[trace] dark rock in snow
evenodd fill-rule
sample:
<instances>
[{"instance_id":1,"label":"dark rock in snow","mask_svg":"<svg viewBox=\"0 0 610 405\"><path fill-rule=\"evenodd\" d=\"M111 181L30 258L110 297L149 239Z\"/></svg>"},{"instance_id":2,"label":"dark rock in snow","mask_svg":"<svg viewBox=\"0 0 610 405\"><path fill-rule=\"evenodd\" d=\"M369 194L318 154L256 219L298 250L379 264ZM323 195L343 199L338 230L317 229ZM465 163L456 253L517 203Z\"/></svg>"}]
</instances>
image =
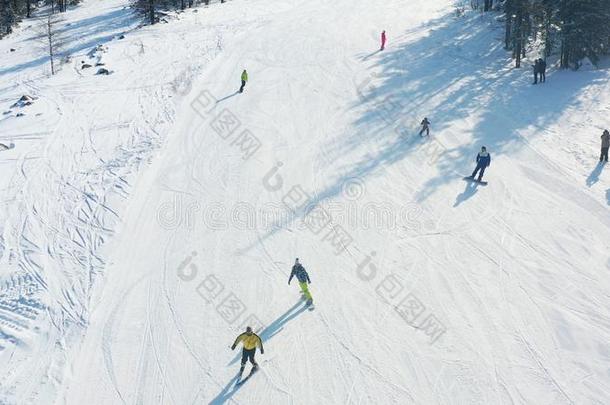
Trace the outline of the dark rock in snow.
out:
<instances>
[{"instance_id":1,"label":"dark rock in snow","mask_svg":"<svg viewBox=\"0 0 610 405\"><path fill-rule=\"evenodd\" d=\"M19 112L21 113L17 113L16 116L17 117L21 117L25 115L26 114Z\"/></svg>"},{"instance_id":2,"label":"dark rock in snow","mask_svg":"<svg viewBox=\"0 0 610 405\"><path fill-rule=\"evenodd\" d=\"M125 38L125 35L121 35L117 38L120 40Z\"/></svg>"},{"instance_id":3,"label":"dark rock in snow","mask_svg":"<svg viewBox=\"0 0 610 405\"><path fill-rule=\"evenodd\" d=\"M100 68L97 72L96 74L99 75L109 75L110 73L108 69L104 68Z\"/></svg>"},{"instance_id":4,"label":"dark rock in snow","mask_svg":"<svg viewBox=\"0 0 610 405\"><path fill-rule=\"evenodd\" d=\"M106 53L108 50L109 49L105 46L101 44L100 44L90 50L87 55L91 58L98 56L100 56L98 54L102 53Z\"/></svg>"},{"instance_id":5,"label":"dark rock in snow","mask_svg":"<svg viewBox=\"0 0 610 405\"><path fill-rule=\"evenodd\" d=\"M92 65L85 63L84 62L81 66L81 69L91 68L92 66Z\"/></svg>"},{"instance_id":6,"label":"dark rock in snow","mask_svg":"<svg viewBox=\"0 0 610 405\"><path fill-rule=\"evenodd\" d=\"M15 52L15 49L14 48L10 48L10 52Z\"/></svg>"},{"instance_id":7,"label":"dark rock in snow","mask_svg":"<svg viewBox=\"0 0 610 405\"><path fill-rule=\"evenodd\" d=\"M95 65L96 67L101 66L105 66L105 63L99 62L98 61Z\"/></svg>"},{"instance_id":8,"label":"dark rock in snow","mask_svg":"<svg viewBox=\"0 0 610 405\"><path fill-rule=\"evenodd\" d=\"M23 95L20 99L11 106L11 108L22 107L28 106L32 104L35 99L35 98L28 95Z\"/></svg>"}]
</instances>

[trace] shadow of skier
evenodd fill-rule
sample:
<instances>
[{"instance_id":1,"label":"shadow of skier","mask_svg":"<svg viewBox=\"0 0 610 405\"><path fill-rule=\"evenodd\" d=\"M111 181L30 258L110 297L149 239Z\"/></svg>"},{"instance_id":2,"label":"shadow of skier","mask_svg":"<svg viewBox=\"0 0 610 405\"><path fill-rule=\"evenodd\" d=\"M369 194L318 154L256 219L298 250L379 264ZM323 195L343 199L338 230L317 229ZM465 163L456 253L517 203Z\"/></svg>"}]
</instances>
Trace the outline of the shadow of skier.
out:
<instances>
[{"instance_id":1,"label":"shadow of skier","mask_svg":"<svg viewBox=\"0 0 610 405\"><path fill-rule=\"evenodd\" d=\"M371 57L381 52L381 49L379 49L365 56L361 57L361 60L364 61L368 60Z\"/></svg>"},{"instance_id":2,"label":"shadow of skier","mask_svg":"<svg viewBox=\"0 0 610 405\"><path fill-rule=\"evenodd\" d=\"M303 301L301 299L282 315L265 328L259 335L265 344L269 340L274 336L280 332L285 324L296 317L307 309L307 307ZM241 358L241 354L237 354L232 361L228 364L229 366L234 364Z\"/></svg>"},{"instance_id":3,"label":"shadow of skier","mask_svg":"<svg viewBox=\"0 0 610 405\"><path fill-rule=\"evenodd\" d=\"M590 187L599 181L599 177L605 165L603 162L599 162L588 177L586 181L587 186Z\"/></svg>"},{"instance_id":4,"label":"shadow of skier","mask_svg":"<svg viewBox=\"0 0 610 405\"><path fill-rule=\"evenodd\" d=\"M209 405L220 405L225 403L238 391L241 386L236 384L239 377L237 375L232 378L218 395L213 399L209 403Z\"/></svg>"},{"instance_id":5,"label":"shadow of skier","mask_svg":"<svg viewBox=\"0 0 610 405\"><path fill-rule=\"evenodd\" d=\"M240 91L235 91L235 92L222 98L217 100L216 103L217 104L228 99L233 97L240 93L238 92Z\"/></svg>"},{"instance_id":6,"label":"shadow of skier","mask_svg":"<svg viewBox=\"0 0 610 405\"><path fill-rule=\"evenodd\" d=\"M476 194L478 185L476 182L472 181L467 181L466 183L466 187L464 191L456 197L456 200L453 206L454 208L459 206L462 203L469 199Z\"/></svg>"}]
</instances>

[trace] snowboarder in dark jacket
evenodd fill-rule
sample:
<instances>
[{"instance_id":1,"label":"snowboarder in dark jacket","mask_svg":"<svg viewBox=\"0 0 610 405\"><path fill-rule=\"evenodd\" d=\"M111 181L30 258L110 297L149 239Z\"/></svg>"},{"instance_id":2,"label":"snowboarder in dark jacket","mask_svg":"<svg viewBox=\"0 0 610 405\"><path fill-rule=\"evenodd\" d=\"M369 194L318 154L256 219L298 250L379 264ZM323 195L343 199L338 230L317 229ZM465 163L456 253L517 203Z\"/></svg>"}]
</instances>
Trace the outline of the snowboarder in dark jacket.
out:
<instances>
[{"instance_id":1,"label":"snowboarder in dark jacket","mask_svg":"<svg viewBox=\"0 0 610 405\"><path fill-rule=\"evenodd\" d=\"M425 117L420 124L422 127L422 128L419 134L421 136L425 130L427 136L429 136L429 128L431 123L430 122L427 118L428 117Z\"/></svg>"},{"instance_id":2,"label":"snowboarder in dark jacket","mask_svg":"<svg viewBox=\"0 0 610 405\"><path fill-rule=\"evenodd\" d=\"M610 146L610 133L608 130L604 130L604 131L601 137L602 142L601 145L601 149L600 162L604 161L608 163L608 153Z\"/></svg>"},{"instance_id":3,"label":"snowboarder in dark jacket","mask_svg":"<svg viewBox=\"0 0 610 405\"><path fill-rule=\"evenodd\" d=\"M243 372L245 367L246 362L249 360L253 366L253 370L257 370L258 365L255 359L256 347L258 346L260 348L261 354L264 354L264 350L261 338L257 334L253 332L251 327L248 325L245 332L241 334L236 338L234 344L230 347L233 351L239 343L242 342L243 346L241 363L241 367L239 371L240 376Z\"/></svg>"},{"instance_id":4,"label":"snowboarder in dark jacket","mask_svg":"<svg viewBox=\"0 0 610 405\"><path fill-rule=\"evenodd\" d=\"M537 84L538 82L538 78L541 71L540 59L536 59L534 64L532 65L534 73L534 83L532 84Z\"/></svg>"},{"instance_id":5,"label":"snowboarder in dark jacket","mask_svg":"<svg viewBox=\"0 0 610 405\"><path fill-rule=\"evenodd\" d=\"M480 151L477 155L476 159L477 165L475 169L470 178L474 179L478 172L480 171L477 181L481 183L484 172L489 165L490 167L491 160L491 156L487 151L485 146L483 146Z\"/></svg>"},{"instance_id":6,"label":"snowboarder in dark jacket","mask_svg":"<svg viewBox=\"0 0 610 405\"><path fill-rule=\"evenodd\" d=\"M539 60L539 70L540 82L543 83L546 81L546 70L547 66L546 61L544 61L541 57Z\"/></svg>"},{"instance_id":7,"label":"snowboarder in dark jacket","mask_svg":"<svg viewBox=\"0 0 610 405\"><path fill-rule=\"evenodd\" d=\"M288 281L289 286L292 278L296 276L303 294L307 301L307 305L312 305L313 301L311 294L309 291L308 286L311 282L308 274L304 267L300 263L298 258L296 258L295 263L292 268L291 274Z\"/></svg>"}]
</instances>

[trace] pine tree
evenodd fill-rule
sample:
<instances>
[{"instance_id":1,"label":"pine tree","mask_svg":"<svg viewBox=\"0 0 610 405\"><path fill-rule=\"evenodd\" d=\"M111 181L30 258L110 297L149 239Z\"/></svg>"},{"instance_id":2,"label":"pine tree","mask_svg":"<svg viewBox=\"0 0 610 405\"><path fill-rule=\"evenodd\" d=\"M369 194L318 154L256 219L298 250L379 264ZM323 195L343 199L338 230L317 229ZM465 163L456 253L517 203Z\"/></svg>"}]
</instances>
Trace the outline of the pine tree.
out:
<instances>
[{"instance_id":1,"label":"pine tree","mask_svg":"<svg viewBox=\"0 0 610 405\"><path fill-rule=\"evenodd\" d=\"M505 22L505 48L512 51L517 67L520 66L521 58L525 56L528 41L535 40L540 36L544 42L544 58L548 57L555 49L559 42L560 60L560 67L565 68L572 66L577 67L580 60L587 56L594 63L598 62L601 56L609 53L610 37L610 0L505 0L504 4Z\"/></svg>"},{"instance_id":2,"label":"pine tree","mask_svg":"<svg viewBox=\"0 0 610 405\"><path fill-rule=\"evenodd\" d=\"M560 0L559 17L561 21L561 48L560 63L562 68L568 68L571 64L576 67L580 60L587 56L594 63L598 62L601 55L609 53L607 47L610 36L610 7L607 0Z\"/></svg>"},{"instance_id":3,"label":"pine tree","mask_svg":"<svg viewBox=\"0 0 610 405\"><path fill-rule=\"evenodd\" d=\"M156 9L158 0L134 0L132 4L134 9L145 18L148 24L152 25L157 22Z\"/></svg>"},{"instance_id":4,"label":"pine tree","mask_svg":"<svg viewBox=\"0 0 610 405\"><path fill-rule=\"evenodd\" d=\"M3 35L7 35L11 33L13 25L17 22L17 17L14 10L12 2L9 0L0 0L0 39Z\"/></svg>"}]
</instances>

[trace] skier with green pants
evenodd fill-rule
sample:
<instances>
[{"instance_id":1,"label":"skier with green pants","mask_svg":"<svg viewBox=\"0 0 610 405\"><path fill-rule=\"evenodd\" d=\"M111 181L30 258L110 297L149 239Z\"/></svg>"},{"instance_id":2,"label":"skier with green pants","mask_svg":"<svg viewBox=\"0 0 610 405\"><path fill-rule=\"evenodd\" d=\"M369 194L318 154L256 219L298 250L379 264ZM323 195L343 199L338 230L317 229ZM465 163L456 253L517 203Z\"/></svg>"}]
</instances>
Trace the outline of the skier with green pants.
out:
<instances>
[{"instance_id":1,"label":"skier with green pants","mask_svg":"<svg viewBox=\"0 0 610 405\"><path fill-rule=\"evenodd\" d=\"M292 278L296 276L303 294L307 301L306 300L307 305L312 305L313 301L311 294L309 291L308 286L311 282L308 274L304 267L300 263L298 258L296 258L294 266L292 268L291 274L288 281L289 286Z\"/></svg>"},{"instance_id":2,"label":"skier with green pants","mask_svg":"<svg viewBox=\"0 0 610 405\"><path fill-rule=\"evenodd\" d=\"M246 70L244 69L241 75L241 86L239 90L240 93L243 93L244 88L248 80L248 74Z\"/></svg>"}]
</instances>

